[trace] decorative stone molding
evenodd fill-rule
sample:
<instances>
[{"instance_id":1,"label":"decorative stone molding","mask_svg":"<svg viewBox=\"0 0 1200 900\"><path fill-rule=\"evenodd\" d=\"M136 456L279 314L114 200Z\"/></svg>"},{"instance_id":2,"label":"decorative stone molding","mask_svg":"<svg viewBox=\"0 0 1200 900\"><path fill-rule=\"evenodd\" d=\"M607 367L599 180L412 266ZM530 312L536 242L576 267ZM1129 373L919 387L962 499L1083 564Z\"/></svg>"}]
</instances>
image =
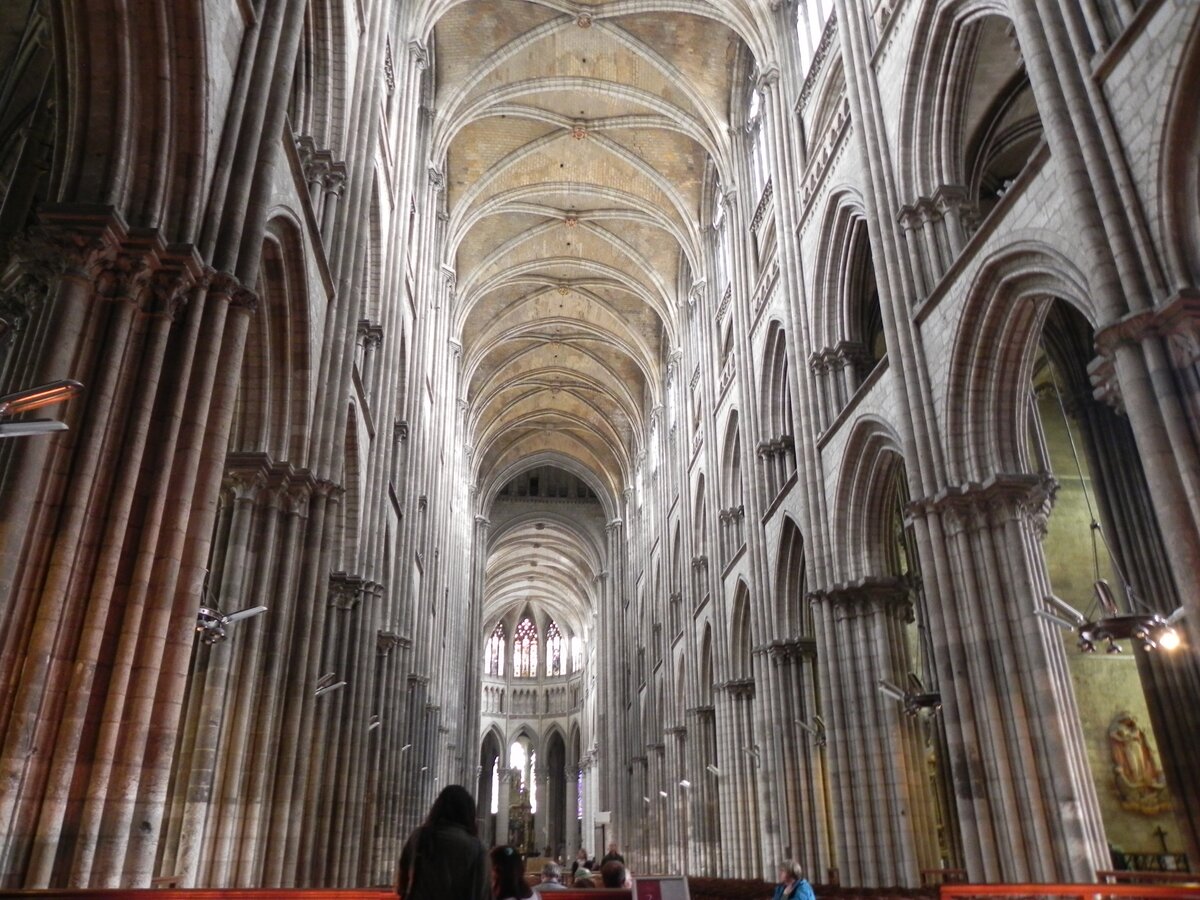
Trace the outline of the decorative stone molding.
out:
<instances>
[{"instance_id":1,"label":"decorative stone molding","mask_svg":"<svg viewBox=\"0 0 1200 900\"><path fill-rule=\"evenodd\" d=\"M723 691L733 699L741 701L749 700L753 700L755 696L755 682L753 678L746 678L742 679L732 679L716 686L718 689Z\"/></svg>"},{"instance_id":2,"label":"decorative stone molding","mask_svg":"<svg viewBox=\"0 0 1200 900\"><path fill-rule=\"evenodd\" d=\"M794 664L799 661L815 659L817 655L817 643L815 638L797 638L775 640L767 645L756 649L756 653L765 654L776 667Z\"/></svg>"},{"instance_id":3,"label":"decorative stone molding","mask_svg":"<svg viewBox=\"0 0 1200 900\"><path fill-rule=\"evenodd\" d=\"M812 591L807 596L810 601L818 604L827 603L837 610L841 619L873 614L879 610L896 615L907 622L915 621L912 594L915 584L911 579L888 576L869 576L850 582L837 584L825 590Z\"/></svg>"},{"instance_id":4,"label":"decorative stone molding","mask_svg":"<svg viewBox=\"0 0 1200 900\"><path fill-rule=\"evenodd\" d=\"M773 177L769 177L764 187L750 225L750 229L752 233L757 233L760 227L768 213L772 209L773 189Z\"/></svg>"},{"instance_id":5,"label":"decorative stone molding","mask_svg":"<svg viewBox=\"0 0 1200 900\"><path fill-rule=\"evenodd\" d=\"M768 93L770 89L778 83L780 78L780 70L778 66L772 63L763 68L755 81L755 87L757 91L764 94Z\"/></svg>"},{"instance_id":6,"label":"decorative stone molding","mask_svg":"<svg viewBox=\"0 0 1200 900\"><path fill-rule=\"evenodd\" d=\"M402 639L399 634L391 631L383 630L377 631L377 642L376 640L377 653L382 656L390 655L391 651L397 647L402 645Z\"/></svg>"},{"instance_id":7,"label":"decorative stone molding","mask_svg":"<svg viewBox=\"0 0 1200 900\"><path fill-rule=\"evenodd\" d=\"M394 441L406 442L409 435L409 424L407 420L403 419L398 419L394 421L393 432Z\"/></svg>"},{"instance_id":8,"label":"decorative stone molding","mask_svg":"<svg viewBox=\"0 0 1200 900\"><path fill-rule=\"evenodd\" d=\"M408 47L410 56L420 70L424 70L429 68L431 63L431 57L427 46L421 41L417 39L409 40Z\"/></svg>"},{"instance_id":9,"label":"decorative stone molding","mask_svg":"<svg viewBox=\"0 0 1200 900\"><path fill-rule=\"evenodd\" d=\"M1016 519L1029 521L1036 527L1040 536L1044 536L1048 518L1059 483L1049 474L1001 473L981 483L972 482L948 488L933 497L914 501L906 507L906 513L913 517L940 514L946 532L951 535L975 531Z\"/></svg>"},{"instance_id":10,"label":"decorative stone molding","mask_svg":"<svg viewBox=\"0 0 1200 900\"><path fill-rule=\"evenodd\" d=\"M385 43L385 49L383 67L384 74L388 97L394 95L396 85L391 42L389 38Z\"/></svg>"},{"instance_id":11,"label":"decorative stone molding","mask_svg":"<svg viewBox=\"0 0 1200 900\"><path fill-rule=\"evenodd\" d=\"M836 10L830 16L825 26L809 67L808 72L802 85L796 107L797 112L803 111L811 98L821 77L825 62L834 46L838 27Z\"/></svg>"},{"instance_id":12,"label":"decorative stone molding","mask_svg":"<svg viewBox=\"0 0 1200 900\"><path fill-rule=\"evenodd\" d=\"M365 318L359 320L357 324L357 337L363 343L364 347L371 348L378 346L382 342L383 336L383 330L381 325L376 323L372 323L371 320Z\"/></svg>"},{"instance_id":13,"label":"decorative stone molding","mask_svg":"<svg viewBox=\"0 0 1200 900\"><path fill-rule=\"evenodd\" d=\"M1166 341L1173 363L1181 368L1200 365L1200 289L1188 288L1175 293L1157 308L1131 314L1097 332L1094 340L1099 354L1088 366L1088 373L1094 389L1093 396L1124 414L1124 401L1115 369L1115 358L1119 347L1137 345L1148 339L1162 339Z\"/></svg>"},{"instance_id":14,"label":"decorative stone molding","mask_svg":"<svg viewBox=\"0 0 1200 900\"><path fill-rule=\"evenodd\" d=\"M343 611L350 611L357 607L361 601L366 588L366 582L361 576L353 575L343 572L334 572L329 574L329 605Z\"/></svg>"}]
</instances>

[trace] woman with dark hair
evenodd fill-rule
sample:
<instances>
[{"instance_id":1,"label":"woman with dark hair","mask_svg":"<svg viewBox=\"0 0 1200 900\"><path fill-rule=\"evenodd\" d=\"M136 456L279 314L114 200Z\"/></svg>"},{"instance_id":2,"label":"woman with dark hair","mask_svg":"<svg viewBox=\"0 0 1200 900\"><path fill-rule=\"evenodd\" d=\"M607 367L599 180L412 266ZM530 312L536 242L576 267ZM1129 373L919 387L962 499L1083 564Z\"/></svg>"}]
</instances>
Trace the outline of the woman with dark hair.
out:
<instances>
[{"instance_id":1,"label":"woman with dark hair","mask_svg":"<svg viewBox=\"0 0 1200 900\"><path fill-rule=\"evenodd\" d=\"M487 851L477 836L475 801L468 791L460 785L450 785L443 789L433 804L425 822L410 835L401 853L397 883L397 893L406 900L446 900L451 897L466 900L490 900Z\"/></svg>"},{"instance_id":2,"label":"woman with dark hair","mask_svg":"<svg viewBox=\"0 0 1200 900\"><path fill-rule=\"evenodd\" d=\"M498 846L491 850L492 872L492 900L520 900L532 897L533 891L524 879L524 861L519 853L511 846Z\"/></svg>"}]
</instances>

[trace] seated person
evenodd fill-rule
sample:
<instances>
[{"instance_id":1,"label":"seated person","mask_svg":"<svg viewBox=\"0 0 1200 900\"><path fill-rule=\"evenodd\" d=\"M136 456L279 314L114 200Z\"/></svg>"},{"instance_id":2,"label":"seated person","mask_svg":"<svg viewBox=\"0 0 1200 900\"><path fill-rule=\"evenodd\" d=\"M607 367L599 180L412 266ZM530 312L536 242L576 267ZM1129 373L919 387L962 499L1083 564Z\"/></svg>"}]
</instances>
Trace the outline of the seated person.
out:
<instances>
[{"instance_id":1,"label":"seated person","mask_svg":"<svg viewBox=\"0 0 1200 900\"><path fill-rule=\"evenodd\" d=\"M601 870L602 885L606 888L631 888L632 884L629 879L627 871L623 863L615 860L611 860L602 865Z\"/></svg>"},{"instance_id":2,"label":"seated person","mask_svg":"<svg viewBox=\"0 0 1200 900\"><path fill-rule=\"evenodd\" d=\"M547 863L542 867L541 879L541 883L535 886L534 890L539 893L561 891L567 890L567 887L561 883L562 873L561 867L552 861Z\"/></svg>"},{"instance_id":3,"label":"seated person","mask_svg":"<svg viewBox=\"0 0 1200 900\"><path fill-rule=\"evenodd\" d=\"M803 878L803 872L801 867L796 861L789 859L783 861L779 867L780 882L775 889L773 900L815 900L814 892L809 882Z\"/></svg>"},{"instance_id":4,"label":"seated person","mask_svg":"<svg viewBox=\"0 0 1200 900\"><path fill-rule=\"evenodd\" d=\"M595 886L593 880L591 871L587 868L582 866L576 869L572 887L576 889L585 888L591 888Z\"/></svg>"}]
</instances>

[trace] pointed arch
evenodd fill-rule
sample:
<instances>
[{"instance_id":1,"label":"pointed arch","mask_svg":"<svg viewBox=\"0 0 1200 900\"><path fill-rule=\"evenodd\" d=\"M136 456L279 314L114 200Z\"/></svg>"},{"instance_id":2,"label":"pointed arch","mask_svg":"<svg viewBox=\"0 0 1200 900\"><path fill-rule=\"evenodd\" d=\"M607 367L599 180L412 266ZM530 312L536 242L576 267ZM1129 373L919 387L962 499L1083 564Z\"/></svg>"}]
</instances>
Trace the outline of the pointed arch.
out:
<instances>
[{"instance_id":1,"label":"pointed arch","mask_svg":"<svg viewBox=\"0 0 1200 900\"><path fill-rule=\"evenodd\" d=\"M730 636L730 660L731 670L730 674L733 679L753 679L753 664L752 653L753 643L751 618L752 614L749 588L744 580L739 579L735 590L732 609Z\"/></svg>"},{"instance_id":2,"label":"pointed arch","mask_svg":"<svg viewBox=\"0 0 1200 900\"><path fill-rule=\"evenodd\" d=\"M782 526L776 567L775 590L776 607L774 619L779 639L788 639L803 636L812 637L812 612L807 597L807 569L803 534L791 516L785 516Z\"/></svg>"}]
</instances>

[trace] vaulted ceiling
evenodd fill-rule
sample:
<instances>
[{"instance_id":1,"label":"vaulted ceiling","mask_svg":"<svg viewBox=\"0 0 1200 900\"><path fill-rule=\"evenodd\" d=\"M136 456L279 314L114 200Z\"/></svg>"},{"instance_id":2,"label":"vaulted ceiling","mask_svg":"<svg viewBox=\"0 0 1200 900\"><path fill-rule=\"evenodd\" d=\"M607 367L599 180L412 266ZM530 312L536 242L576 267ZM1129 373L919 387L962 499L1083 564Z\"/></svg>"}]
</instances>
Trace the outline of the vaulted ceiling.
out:
<instances>
[{"instance_id":1,"label":"vaulted ceiling","mask_svg":"<svg viewBox=\"0 0 1200 900\"><path fill-rule=\"evenodd\" d=\"M448 222L441 263L456 276L456 332L462 344L475 477L482 487L510 474L530 458L568 460L591 471L614 499L627 486L646 439L648 412L659 404L664 362L677 343L677 309L694 281L704 278L701 220L713 166L728 172L730 82L745 50L734 29L748 21L742 0L622 0L586 3L539 0L466 0L441 3L433 30L436 93L433 161L444 169Z\"/></svg>"}]
</instances>

